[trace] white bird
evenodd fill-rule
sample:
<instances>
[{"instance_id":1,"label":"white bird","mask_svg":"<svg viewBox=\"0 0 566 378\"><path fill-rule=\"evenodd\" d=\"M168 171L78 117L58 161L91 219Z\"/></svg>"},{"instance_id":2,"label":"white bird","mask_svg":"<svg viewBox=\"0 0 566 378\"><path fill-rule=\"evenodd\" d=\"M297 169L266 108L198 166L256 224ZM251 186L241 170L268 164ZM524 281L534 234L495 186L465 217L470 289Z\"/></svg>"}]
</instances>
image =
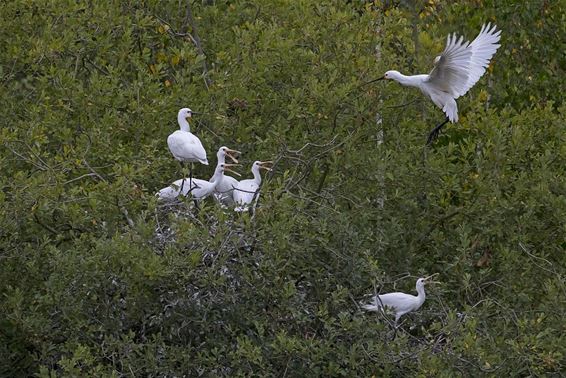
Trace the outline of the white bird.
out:
<instances>
[{"instance_id":1,"label":"white bird","mask_svg":"<svg viewBox=\"0 0 566 378\"><path fill-rule=\"evenodd\" d=\"M265 166L267 164L274 164L270 161L263 162L259 161L255 161L252 166L251 170L255 178L243 180L238 182L234 189L233 196L235 203L239 206L235 207L235 211L247 211L251 203L259 198L259 187L261 184L261 178L260 169L264 169L270 171L273 169Z\"/></svg>"},{"instance_id":2,"label":"white bird","mask_svg":"<svg viewBox=\"0 0 566 378\"><path fill-rule=\"evenodd\" d=\"M238 182L234 177L224 175L221 182L217 185L214 193L214 197L216 201L222 205L226 206L230 206L234 204L233 191ZM225 159L227 155L234 163L239 163L235 156L236 154L240 154L240 152L229 148L225 146L219 148L217 155L217 165L225 164ZM211 183L215 180L214 176L210 180Z\"/></svg>"},{"instance_id":3,"label":"white bird","mask_svg":"<svg viewBox=\"0 0 566 378\"><path fill-rule=\"evenodd\" d=\"M399 292L390 293L374 296L371 303L360 306L367 311L381 311L384 307L393 309L395 313L395 328L397 325L399 318L403 315L416 310L420 308L424 302L426 297L424 287L426 283L435 281L427 281L437 274L435 274L424 278L419 278L416 282L416 288L418 295L416 296Z\"/></svg>"},{"instance_id":4,"label":"white bird","mask_svg":"<svg viewBox=\"0 0 566 378\"><path fill-rule=\"evenodd\" d=\"M158 191L155 195L161 200L174 200L180 195L187 196L189 192L193 200L198 201L202 200L212 194L218 185L220 185L223 179L225 171L229 171L239 176L239 174L227 167L234 166L231 164L219 164L216 168L213 178L209 181L198 179L192 179L189 185L183 185L183 181L187 179L180 179L175 181L169 186Z\"/></svg>"},{"instance_id":5,"label":"white bird","mask_svg":"<svg viewBox=\"0 0 566 378\"><path fill-rule=\"evenodd\" d=\"M417 87L427 96L444 112L447 118L444 122L434 128L429 135L427 142L429 144L435 139L442 127L449 121L453 123L458 122L458 112L457 105L455 100L469 91L483 75L499 45L501 30L496 30L496 25L483 25L479 34L472 42L464 41L463 37L458 38L457 34L448 35L446 47L442 53L434 59L434 67L429 74L406 76L395 70L387 71L383 77L376 80L387 79L392 79L405 86Z\"/></svg>"},{"instance_id":6,"label":"white bird","mask_svg":"<svg viewBox=\"0 0 566 378\"><path fill-rule=\"evenodd\" d=\"M183 108L179 110L177 119L180 129L169 135L167 139L168 146L175 159L181 162L181 164L188 162L192 164L193 162L199 162L208 166L208 162L205 150L199 138L190 132L190 127L188 119L192 117L192 111L188 108ZM191 166L189 177L192 181L192 165ZM184 179L182 179L181 187L184 183Z\"/></svg>"}]
</instances>

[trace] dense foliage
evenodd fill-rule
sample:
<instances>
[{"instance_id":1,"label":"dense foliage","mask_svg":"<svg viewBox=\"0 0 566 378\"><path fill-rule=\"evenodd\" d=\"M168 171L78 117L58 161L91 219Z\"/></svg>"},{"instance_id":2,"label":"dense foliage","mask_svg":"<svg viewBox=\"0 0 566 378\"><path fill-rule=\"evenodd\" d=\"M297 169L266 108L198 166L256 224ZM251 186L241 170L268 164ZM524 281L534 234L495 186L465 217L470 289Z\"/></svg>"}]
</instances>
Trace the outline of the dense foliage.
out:
<instances>
[{"instance_id":1,"label":"dense foliage","mask_svg":"<svg viewBox=\"0 0 566 378\"><path fill-rule=\"evenodd\" d=\"M0 116L2 120L0 167L0 376L349 376L558 375L565 370L566 346L566 189L565 76L566 6L563 1L381 1L246 0L190 2L158 0L101 2L14 0L2 4L0 23ZM244 174L254 160L275 160L275 171L266 177L256 215L231 213L207 201L197 213L187 201L172 207L157 202L154 193L181 175L167 148L166 136L176 129L176 110L187 106L204 114L194 117L193 130L206 146L212 166L195 166L195 176L210 177L215 163L214 153L221 144L243 151ZM444 115L416 91L391 83L366 83L390 68L413 74L427 71L449 32L457 31L472 39L485 21L494 21L503 31L502 44L484 78L459 102L460 122L447 127L431 149L423 146L428 132ZM416 277L437 272L441 284L428 287L426 303L418 312L407 316L396 334L383 316L361 312L358 302L371 292L398 290L413 293Z\"/></svg>"}]
</instances>

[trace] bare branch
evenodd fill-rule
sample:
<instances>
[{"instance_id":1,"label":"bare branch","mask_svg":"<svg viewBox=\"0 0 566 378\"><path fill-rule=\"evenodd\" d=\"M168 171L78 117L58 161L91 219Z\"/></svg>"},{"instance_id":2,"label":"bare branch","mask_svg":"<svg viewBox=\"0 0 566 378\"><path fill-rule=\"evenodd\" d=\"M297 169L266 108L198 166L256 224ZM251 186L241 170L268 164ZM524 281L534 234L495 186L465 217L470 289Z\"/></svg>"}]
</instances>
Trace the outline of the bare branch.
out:
<instances>
[{"instance_id":1,"label":"bare branch","mask_svg":"<svg viewBox=\"0 0 566 378\"><path fill-rule=\"evenodd\" d=\"M201 40L198 33L196 24L193 16L191 7L190 0L187 0L186 13L184 22L181 28L181 33L187 33L189 24L193 32L190 36L193 42L197 48L198 53L204 57L203 64L203 75L206 87L209 88L211 81L208 75L208 69L207 65L206 56L202 47Z\"/></svg>"}]
</instances>

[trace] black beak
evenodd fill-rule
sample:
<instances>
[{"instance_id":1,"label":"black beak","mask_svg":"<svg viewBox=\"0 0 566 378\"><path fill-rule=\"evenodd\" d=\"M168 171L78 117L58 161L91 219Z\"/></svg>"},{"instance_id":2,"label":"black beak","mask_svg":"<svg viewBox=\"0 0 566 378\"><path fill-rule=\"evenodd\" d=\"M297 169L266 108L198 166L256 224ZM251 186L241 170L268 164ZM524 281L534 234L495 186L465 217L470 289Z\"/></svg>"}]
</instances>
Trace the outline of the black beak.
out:
<instances>
[{"instance_id":1,"label":"black beak","mask_svg":"<svg viewBox=\"0 0 566 378\"><path fill-rule=\"evenodd\" d=\"M367 84L373 83L379 81L384 80L385 78L385 76L382 76L382 77L372 80L366 83Z\"/></svg>"},{"instance_id":2,"label":"black beak","mask_svg":"<svg viewBox=\"0 0 566 378\"><path fill-rule=\"evenodd\" d=\"M360 85L359 87L364 87L362 86L368 85L375 82L380 81L385 79L385 76L382 76L382 77L375 79L371 80Z\"/></svg>"}]
</instances>

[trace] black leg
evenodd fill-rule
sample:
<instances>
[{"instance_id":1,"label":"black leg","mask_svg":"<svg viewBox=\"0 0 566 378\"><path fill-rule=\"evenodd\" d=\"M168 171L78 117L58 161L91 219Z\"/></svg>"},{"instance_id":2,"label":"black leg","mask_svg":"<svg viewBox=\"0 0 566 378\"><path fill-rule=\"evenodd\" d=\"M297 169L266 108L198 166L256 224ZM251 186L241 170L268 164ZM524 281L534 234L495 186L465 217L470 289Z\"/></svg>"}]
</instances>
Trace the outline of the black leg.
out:
<instances>
[{"instance_id":1,"label":"black leg","mask_svg":"<svg viewBox=\"0 0 566 378\"><path fill-rule=\"evenodd\" d=\"M192 162L191 165L189 168L189 191L187 194L187 195L189 194L191 189L192 189ZM185 177L185 171L183 163L181 163L183 168L182 170L183 178L182 183L179 194L181 195L182 194L184 185L186 180Z\"/></svg>"},{"instance_id":2,"label":"black leg","mask_svg":"<svg viewBox=\"0 0 566 378\"><path fill-rule=\"evenodd\" d=\"M192 187L192 177L193 163L190 163L189 181L190 187L191 189Z\"/></svg>"},{"instance_id":3,"label":"black leg","mask_svg":"<svg viewBox=\"0 0 566 378\"><path fill-rule=\"evenodd\" d=\"M185 181L185 171L183 162L180 162L181 166L182 169L181 169L183 177L182 183L180 188L179 195L182 195L184 185Z\"/></svg>"},{"instance_id":4,"label":"black leg","mask_svg":"<svg viewBox=\"0 0 566 378\"><path fill-rule=\"evenodd\" d=\"M443 122L438 125L430 132L428 137L427 140L427 145L431 145L433 141L437 138L441 129L449 120L447 117Z\"/></svg>"}]
</instances>

